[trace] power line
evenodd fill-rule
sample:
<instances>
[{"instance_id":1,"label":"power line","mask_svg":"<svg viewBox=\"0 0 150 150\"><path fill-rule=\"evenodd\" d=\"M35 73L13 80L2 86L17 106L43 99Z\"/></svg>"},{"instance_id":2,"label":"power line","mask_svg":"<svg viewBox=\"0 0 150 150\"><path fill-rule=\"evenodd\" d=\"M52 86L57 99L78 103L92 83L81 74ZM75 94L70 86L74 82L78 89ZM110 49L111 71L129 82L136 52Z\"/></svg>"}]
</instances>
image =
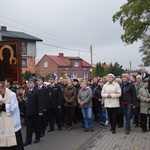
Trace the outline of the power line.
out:
<instances>
[{"instance_id":1,"label":"power line","mask_svg":"<svg viewBox=\"0 0 150 150\"><path fill-rule=\"evenodd\" d=\"M60 46L49 44L41 42L37 44L40 44L52 47L59 48L71 51L79 51L79 50L71 48L67 48ZM7 32L7 34L13 36L13 34ZM90 51L80 50L82 52L88 52Z\"/></svg>"},{"instance_id":2,"label":"power line","mask_svg":"<svg viewBox=\"0 0 150 150\"><path fill-rule=\"evenodd\" d=\"M108 62L94 53L92 53L93 55L102 60L105 62Z\"/></svg>"},{"instance_id":3,"label":"power line","mask_svg":"<svg viewBox=\"0 0 150 150\"><path fill-rule=\"evenodd\" d=\"M63 47L50 44L44 43L40 43L38 44L46 45L52 47L64 49L68 50L72 51L70 50L75 51L79 51L77 49L67 48ZM87 51L83 51L82 49L82 52L89 52ZM80 49L80 51L81 51L81 50Z\"/></svg>"},{"instance_id":4,"label":"power line","mask_svg":"<svg viewBox=\"0 0 150 150\"><path fill-rule=\"evenodd\" d=\"M64 38L64 35L63 38L61 36L58 36L58 35L51 35L53 33L49 34L46 32L42 30L39 30L39 29L35 28L35 25L34 25L34 28L31 27L31 26L28 25L25 25L25 24L15 21L13 19L8 18L1 15L0 15L3 18L7 19L6 19L15 23L22 25L31 29L32 28L33 30L36 30L40 32L45 33L45 34L48 34L49 36L53 36L54 37L62 39L66 41L66 40L74 44L75 43L75 40L72 41L72 40L70 40L70 38L68 39L67 38ZM1 10L0 11L11 16L14 16L15 18L18 18L23 20L25 19L20 18ZM85 46L84 44L78 44L83 46L84 45ZM25 20L27 22L27 20ZM87 47L85 49L87 49ZM53 31L50 31L53 32ZM36 25L37 26L37 24ZM31 24L31 23L30 24ZM18 28L18 27L17 27ZM58 33L57 34L58 34ZM54 39L53 39L54 40ZM57 40L58 41L58 40ZM87 46L87 45L86 45Z\"/></svg>"}]
</instances>

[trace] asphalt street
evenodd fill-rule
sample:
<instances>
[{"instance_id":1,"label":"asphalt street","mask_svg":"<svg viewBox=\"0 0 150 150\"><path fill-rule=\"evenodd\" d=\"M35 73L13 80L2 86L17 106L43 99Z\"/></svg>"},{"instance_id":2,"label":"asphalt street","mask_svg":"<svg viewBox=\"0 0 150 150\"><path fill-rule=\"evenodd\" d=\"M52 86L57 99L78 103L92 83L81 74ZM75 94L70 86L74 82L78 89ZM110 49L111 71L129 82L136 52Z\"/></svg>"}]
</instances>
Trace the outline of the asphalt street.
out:
<instances>
[{"instance_id":1,"label":"asphalt street","mask_svg":"<svg viewBox=\"0 0 150 150\"><path fill-rule=\"evenodd\" d=\"M39 143L35 144L32 141L32 144L25 147L25 150L79 150L83 147L88 144L88 142L92 140L99 132L106 128L106 129L109 127L106 127L102 126L95 122L94 125L94 127L95 131L93 132L87 131L89 132L83 132L83 130L85 129L81 128L81 124L77 125L79 126L78 129L72 129L71 131L67 131L67 130L64 126L61 131L58 131L56 130L52 132L46 132L44 137L43 137ZM23 137L23 141L25 141L25 126L23 126L22 131ZM33 136L33 141L34 139L34 134Z\"/></svg>"}]
</instances>

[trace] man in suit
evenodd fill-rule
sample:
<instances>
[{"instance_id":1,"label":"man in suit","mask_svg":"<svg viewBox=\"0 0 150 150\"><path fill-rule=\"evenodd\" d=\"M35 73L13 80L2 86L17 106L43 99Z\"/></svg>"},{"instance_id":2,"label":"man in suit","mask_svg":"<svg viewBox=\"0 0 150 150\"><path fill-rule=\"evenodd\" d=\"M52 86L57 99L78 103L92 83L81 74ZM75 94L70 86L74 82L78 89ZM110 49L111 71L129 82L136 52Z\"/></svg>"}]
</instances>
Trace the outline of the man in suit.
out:
<instances>
[{"instance_id":1,"label":"man in suit","mask_svg":"<svg viewBox=\"0 0 150 150\"><path fill-rule=\"evenodd\" d=\"M60 110L63 103L62 97L61 88L59 85L55 84L55 78L57 78L53 75L50 75L49 79L49 83L50 83L47 88L46 93L46 97L45 95L46 101L46 105L49 117L50 125L50 129L47 131L50 132L55 130L54 125L54 118L56 119L57 127L59 128L56 130L60 131L62 129L61 126L61 121Z\"/></svg>"},{"instance_id":2,"label":"man in suit","mask_svg":"<svg viewBox=\"0 0 150 150\"><path fill-rule=\"evenodd\" d=\"M38 76L37 79L37 88L39 92L39 93L41 96L44 103L44 111L42 116L40 116L41 130L41 137L43 137L45 133L46 125L47 119L46 121L47 116L47 112L46 107L45 98L46 88L43 83L44 83L44 77L40 76Z\"/></svg>"},{"instance_id":3,"label":"man in suit","mask_svg":"<svg viewBox=\"0 0 150 150\"><path fill-rule=\"evenodd\" d=\"M145 70L145 68L140 68L139 73L141 75L143 80L149 77L150 77L150 73L149 75Z\"/></svg>"},{"instance_id":4,"label":"man in suit","mask_svg":"<svg viewBox=\"0 0 150 150\"><path fill-rule=\"evenodd\" d=\"M29 78L28 83L28 88L29 89L25 90L24 99L24 107L25 113L24 111L26 118L26 141L24 142L24 146L31 144L32 140L33 129L35 132L35 138L34 143L36 143L40 142L41 133L40 128L41 130L40 123L40 116L44 115L43 114L44 108L44 101L42 96L38 90L38 89L35 88L36 82L36 80L32 78Z\"/></svg>"}]
</instances>

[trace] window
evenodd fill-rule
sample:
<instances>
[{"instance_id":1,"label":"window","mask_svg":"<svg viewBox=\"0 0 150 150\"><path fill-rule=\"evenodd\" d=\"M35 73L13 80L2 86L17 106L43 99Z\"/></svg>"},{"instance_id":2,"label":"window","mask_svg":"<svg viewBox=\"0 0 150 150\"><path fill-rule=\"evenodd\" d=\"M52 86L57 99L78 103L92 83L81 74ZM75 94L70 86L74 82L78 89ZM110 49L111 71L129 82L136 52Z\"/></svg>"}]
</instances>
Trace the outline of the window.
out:
<instances>
[{"instance_id":1,"label":"window","mask_svg":"<svg viewBox=\"0 0 150 150\"><path fill-rule=\"evenodd\" d=\"M48 62L44 62L44 68L48 68Z\"/></svg>"},{"instance_id":2,"label":"window","mask_svg":"<svg viewBox=\"0 0 150 150\"><path fill-rule=\"evenodd\" d=\"M27 67L27 60L28 59L24 58L22 60L22 67Z\"/></svg>"},{"instance_id":3,"label":"window","mask_svg":"<svg viewBox=\"0 0 150 150\"><path fill-rule=\"evenodd\" d=\"M74 61L74 67L79 67L79 61Z\"/></svg>"},{"instance_id":4,"label":"window","mask_svg":"<svg viewBox=\"0 0 150 150\"><path fill-rule=\"evenodd\" d=\"M83 72L82 77L84 78L88 78L88 73L87 72Z\"/></svg>"},{"instance_id":5,"label":"window","mask_svg":"<svg viewBox=\"0 0 150 150\"><path fill-rule=\"evenodd\" d=\"M77 73L76 72L72 72L71 74L71 78L77 78Z\"/></svg>"},{"instance_id":6,"label":"window","mask_svg":"<svg viewBox=\"0 0 150 150\"><path fill-rule=\"evenodd\" d=\"M22 42L22 55L27 55L27 42Z\"/></svg>"},{"instance_id":7,"label":"window","mask_svg":"<svg viewBox=\"0 0 150 150\"><path fill-rule=\"evenodd\" d=\"M54 72L54 74L56 77L57 80L58 78L58 72Z\"/></svg>"}]
</instances>

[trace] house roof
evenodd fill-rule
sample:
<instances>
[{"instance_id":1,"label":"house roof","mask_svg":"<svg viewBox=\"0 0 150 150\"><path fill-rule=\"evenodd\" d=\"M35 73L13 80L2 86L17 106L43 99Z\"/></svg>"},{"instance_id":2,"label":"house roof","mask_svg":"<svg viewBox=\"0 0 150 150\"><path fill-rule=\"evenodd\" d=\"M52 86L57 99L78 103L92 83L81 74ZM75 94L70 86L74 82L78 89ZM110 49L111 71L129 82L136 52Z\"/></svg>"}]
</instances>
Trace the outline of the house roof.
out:
<instances>
[{"instance_id":1,"label":"house roof","mask_svg":"<svg viewBox=\"0 0 150 150\"><path fill-rule=\"evenodd\" d=\"M33 36L25 33L23 32L10 31L6 30L7 31L0 30L0 35L1 33L2 38L8 38L19 39L17 38L26 40L41 41L42 43L43 40L39 38Z\"/></svg>"},{"instance_id":2,"label":"house roof","mask_svg":"<svg viewBox=\"0 0 150 150\"><path fill-rule=\"evenodd\" d=\"M58 56L48 55L47 56L57 64L60 66L62 66L67 67L71 65L69 63L68 65L65 61L64 62L62 58Z\"/></svg>"},{"instance_id":3,"label":"house roof","mask_svg":"<svg viewBox=\"0 0 150 150\"><path fill-rule=\"evenodd\" d=\"M57 64L60 66L64 67L68 67L71 65L65 61L63 60L66 59L70 59L68 60L72 59L77 60L81 60L82 62L82 66L85 67L91 67L91 65L84 60L79 57L66 56L60 57L60 56L46 55Z\"/></svg>"},{"instance_id":4,"label":"house roof","mask_svg":"<svg viewBox=\"0 0 150 150\"><path fill-rule=\"evenodd\" d=\"M53 62L62 67L71 67L70 59L71 60L72 59L77 60L81 60L82 62L82 67L91 67L91 65L87 62L79 57L65 56L61 56L47 55L45 54L41 59L36 65L38 65L42 59L46 56L52 60Z\"/></svg>"},{"instance_id":5,"label":"house roof","mask_svg":"<svg viewBox=\"0 0 150 150\"><path fill-rule=\"evenodd\" d=\"M91 67L91 65L82 59L82 66L87 67Z\"/></svg>"},{"instance_id":6,"label":"house roof","mask_svg":"<svg viewBox=\"0 0 150 150\"><path fill-rule=\"evenodd\" d=\"M81 60L81 58L77 56L78 57L67 56L63 56L63 58L70 59Z\"/></svg>"}]
</instances>

